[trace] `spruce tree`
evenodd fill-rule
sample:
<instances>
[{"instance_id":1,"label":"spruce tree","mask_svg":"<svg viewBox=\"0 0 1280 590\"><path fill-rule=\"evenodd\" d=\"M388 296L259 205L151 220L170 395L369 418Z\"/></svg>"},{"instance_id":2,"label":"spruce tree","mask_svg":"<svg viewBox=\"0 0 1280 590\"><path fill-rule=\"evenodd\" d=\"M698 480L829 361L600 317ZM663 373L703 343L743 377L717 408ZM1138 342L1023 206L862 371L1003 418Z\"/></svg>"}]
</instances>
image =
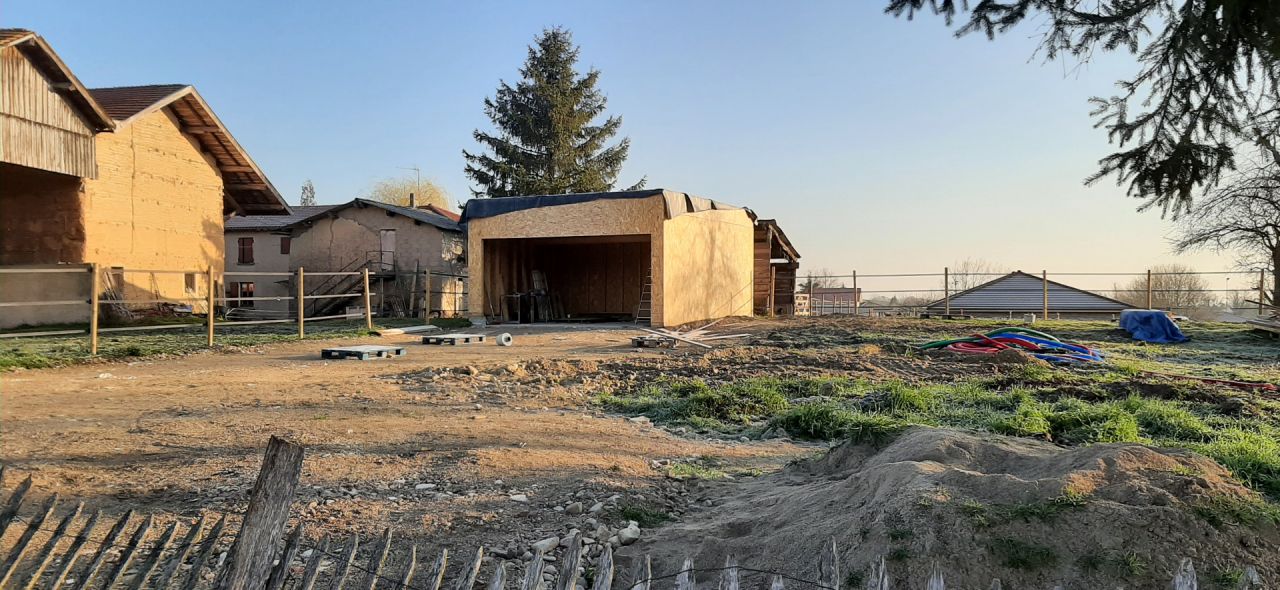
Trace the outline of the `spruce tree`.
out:
<instances>
[{"instance_id":1,"label":"spruce tree","mask_svg":"<svg viewBox=\"0 0 1280 590\"><path fill-rule=\"evenodd\" d=\"M496 134L475 130L474 137L484 150L481 154L463 151L467 164L465 172L479 186L471 192L478 197L494 197L591 192L612 190L629 150L630 140L624 137L614 145L606 145L619 129L623 120L617 116L610 116L598 125L592 122L604 113L607 99L596 87L601 72L592 69L582 76L575 69L580 50L573 45L570 32L561 28L545 29L529 49L520 80L513 86L501 81L494 98L485 100L485 112L496 129ZM642 188L644 179L629 189Z\"/></svg>"}]
</instances>

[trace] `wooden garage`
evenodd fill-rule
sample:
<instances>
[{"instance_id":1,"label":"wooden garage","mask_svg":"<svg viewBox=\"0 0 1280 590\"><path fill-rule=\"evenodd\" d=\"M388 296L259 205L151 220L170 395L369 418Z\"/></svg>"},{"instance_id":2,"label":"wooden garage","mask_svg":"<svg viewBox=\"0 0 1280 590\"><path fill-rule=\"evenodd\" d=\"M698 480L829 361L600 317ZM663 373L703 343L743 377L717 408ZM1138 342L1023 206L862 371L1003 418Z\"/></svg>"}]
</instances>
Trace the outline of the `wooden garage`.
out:
<instances>
[{"instance_id":1,"label":"wooden garage","mask_svg":"<svg viewBox=\"0 0 1280 590\"><path fill-rule=\"evenodd\" d=\"M494 322L632 320L657 326L671 326L729 316L744 316L752 314L754 269L754 216L749 210L675 191L655 189L634 191L480 199L469 200L462 214L468 237L469 296L473 319Z\"/></svg>"},{"instance_id":2,"label":"wooden garage","mask_svg":"<svg viewBox=\"0 0 1280 590\"><path fill-rule=\"evenodd\" d=\"M783 231L774 219L758 219L755 224L754 241L754 302L754 310L757 315L772 316L795 314L795 305L796 279L800 256Z\"/></svg>"}]
</instances>

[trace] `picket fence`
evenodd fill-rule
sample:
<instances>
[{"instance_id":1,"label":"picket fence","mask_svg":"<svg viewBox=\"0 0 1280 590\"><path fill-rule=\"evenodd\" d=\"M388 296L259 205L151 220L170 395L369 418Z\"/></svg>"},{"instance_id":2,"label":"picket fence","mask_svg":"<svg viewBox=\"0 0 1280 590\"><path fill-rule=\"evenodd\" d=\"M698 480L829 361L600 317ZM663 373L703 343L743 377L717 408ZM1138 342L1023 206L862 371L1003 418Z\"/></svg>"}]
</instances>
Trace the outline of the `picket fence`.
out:
<instances>
[{"instance_id":1,"label":"picket fence","mask_svg":"<svg viewBox=\"0 0 1280 590\"><path fill-rule=\"evenodd\" d=\"M420 568L418 546L397 547L390 528L362 551L360 539L353 533L345 543L334 542L327 536L315 544L305 541L306 524L300 522L285 536L285 523L301 471L303 449L273 436L237 535L226 545L234 524L224 515L210 526L206 516L187 526L178 518L158 532L153 514L146 516L134 527L135 512L131 510L111 522L96 511L72 534L84 510L80 502L58 518L61 501L56 493L32 510L24 510L33 485L30 476L17 486L0 508L0 539L8 539L10 524L25 523L0 566L0 590L206 590L475 590L486 556L482 547L446 582L449 552L441 549L425 568ZM677 590L707 588L707 577L696 581L697 574L715 573L715 590L742 590L746 573L769 576L769 590L785 590L789 585L822 590L851 590L842 577L838 547L833 539L822 546L819 569L813 577L740 565L731 556L722 567L695 568L693 560L686 558L680 571L654 576L648 554L637 560L632 572L619 572L611 545L604 543L593 564L579 534L569 537L553 578L541 550L523 565L523 572L509 572L506 561L496 559L485 590L657 590L661 582ZM1199 586L1191 559L1183 559L1169 586L1174 590L1196 590ZM864 579L865 590L890 590L890 572L883 556ZM945 568L937 564L923 586L911 584L907 587L946 590ZM1260 590L1265 587L1252 566L1245 570L1237 590ZM995 578L989 588L1000 590L1003 583ZM7 471L0 465L0 490Z\"/></svg>"}]
</instances>

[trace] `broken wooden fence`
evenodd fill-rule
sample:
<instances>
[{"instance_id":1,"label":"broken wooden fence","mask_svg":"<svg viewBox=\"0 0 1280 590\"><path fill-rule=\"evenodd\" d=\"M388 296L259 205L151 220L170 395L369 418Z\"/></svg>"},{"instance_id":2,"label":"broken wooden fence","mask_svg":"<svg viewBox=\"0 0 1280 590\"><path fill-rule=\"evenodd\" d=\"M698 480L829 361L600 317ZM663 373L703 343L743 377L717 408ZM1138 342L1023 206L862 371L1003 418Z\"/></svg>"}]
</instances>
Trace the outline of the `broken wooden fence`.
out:
<instances>
[{"instance_id":1,"label":"broken wooden fence","mask_svg":"<svg viewBox=\"0 0 1280 590\"><path fill-rule=\"evenodd\" d=\"M305 524L300 522L284 536L286 515L295 493L303 459L302 447L273 437L237 535L227 548L230 524L225 515L210 526L205 516L188 525L179 519L157 528L154 516L145 516L136 524L133 510L112 521L95 511L76 529L84 504L77 503L59 519L60 498L55 494L20 518L33 484L30 476L17 486L0 508L0 539L14 537L6 534L14 523L22 523L0 567L0 590L195 590L199 589L236 590L476 590L486 555L481 547L445 582L450 553L443 549L428 563L420 563L417 545L396 547L389 528L369 546L363 547L357 534L340 543L327 536L316 545L305 541ZM741 590L749 573L767 576L769 590L785 590L787 586L823 590L841 590L844 585L838 548L833 540L824 545L817 574L809 578L740 565L731 556L722 567L695 568L692 559L686 559L679 571L655 577L647 554L628 572L620 572L610 544L594 549L575 534L568 538L553 577L541 550L523 565L523 572L510 572L506 561L495 560L485 586L487 590L654 590L695 590L713 583L718 590ZM881 558L859 585L868 590L889 590L891 576L885 558ZM1170 585L1173 590L1195 590L1199 584L1191 561L1184 558ZM929 578L908 584L908 588L946 589L945 568L936 563ZM1246 569L1237 590L1260 590L1264 587L1254 568ZM994 579L988 587L999 590L1002 582ZM0 488L6 471L0 467Z\"/></svg>"}]
</instances>

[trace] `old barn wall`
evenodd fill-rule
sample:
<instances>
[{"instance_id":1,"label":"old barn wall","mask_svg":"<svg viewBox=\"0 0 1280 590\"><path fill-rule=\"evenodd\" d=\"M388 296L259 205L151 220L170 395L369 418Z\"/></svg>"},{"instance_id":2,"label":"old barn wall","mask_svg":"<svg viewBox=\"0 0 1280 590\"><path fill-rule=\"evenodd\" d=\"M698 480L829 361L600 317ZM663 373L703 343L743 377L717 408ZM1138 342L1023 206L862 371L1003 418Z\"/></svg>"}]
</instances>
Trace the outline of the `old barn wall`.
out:
<instances>
[{"instance_id":1,"label":"old barn wall","mask_svg":"<svg viewBox=\"0 0 1280 590\"><path fill-rule=\"evenodd\" d=\"M0 161L74 176L91 178L96 176L95 143L92 130L63 96L51 90L49 81L16 46L0 48Z\"/></svg>"},{"instance_id":2,"label":"old barn wall","mask_svg":"<svg viewBox=\"0 0 1280 590\"><path fill-rule=\"evenodd\" d=\"M85 242L85 228L80 196L81 178L14 165L0 163L0 265L63 263L83 262Z\"/></svg>"},{"instance_id":3,"label":"old barn wall","mask_svg":"<svg viewBox=\"0 0 1280 590\"><path fill-rule=\"evenodd\" d=\"M655 282L653 290L653 325L661 325L662 299L661 287L657 278L662 273L662 225L665 214L665 205L662 195L639 199L606 199L551 207L527 209L496 216L470 220L468 226L468 274L472 279L469 290L469 310L473 317L480 318L492 304L486 306L484 239L572 237L632 235L649 235L651 243L650 262Z\"/></svg>"},{"instance_id":4,"label":"old barn wall","mask_svg":"<svg viewBox=\"0 0 1280 590\"><path fill-rule=\"evenodd\" d=\"M665 260L661 275L655 274L655 281L663 284L663 309L660 325L655 313L655 325L671 326L728 316L748 316L752 315L753 283L753 248L754 226L745 210L709 210L680 215L665 222L662 231L662 255Z\"/></svg>"},{"instance_id":5,"label":"old barn wall","mask_svg":"<svg viewBox=\"0 0 1280 590\"><path fill-rule=\"evenodd\" d=\"M166 108L141 117L113 132L96 136L100 178L85 181L84 209L86 242L85 261L114 267L203 271L212 266L219 274L223 268L223 181L213 161L202 152L195 140L181 131L178 122ZM171 298L187 296L182 275L141 276L126 273L124 280L129 286L128 298Z\"/></svg>"}]
</instances>

